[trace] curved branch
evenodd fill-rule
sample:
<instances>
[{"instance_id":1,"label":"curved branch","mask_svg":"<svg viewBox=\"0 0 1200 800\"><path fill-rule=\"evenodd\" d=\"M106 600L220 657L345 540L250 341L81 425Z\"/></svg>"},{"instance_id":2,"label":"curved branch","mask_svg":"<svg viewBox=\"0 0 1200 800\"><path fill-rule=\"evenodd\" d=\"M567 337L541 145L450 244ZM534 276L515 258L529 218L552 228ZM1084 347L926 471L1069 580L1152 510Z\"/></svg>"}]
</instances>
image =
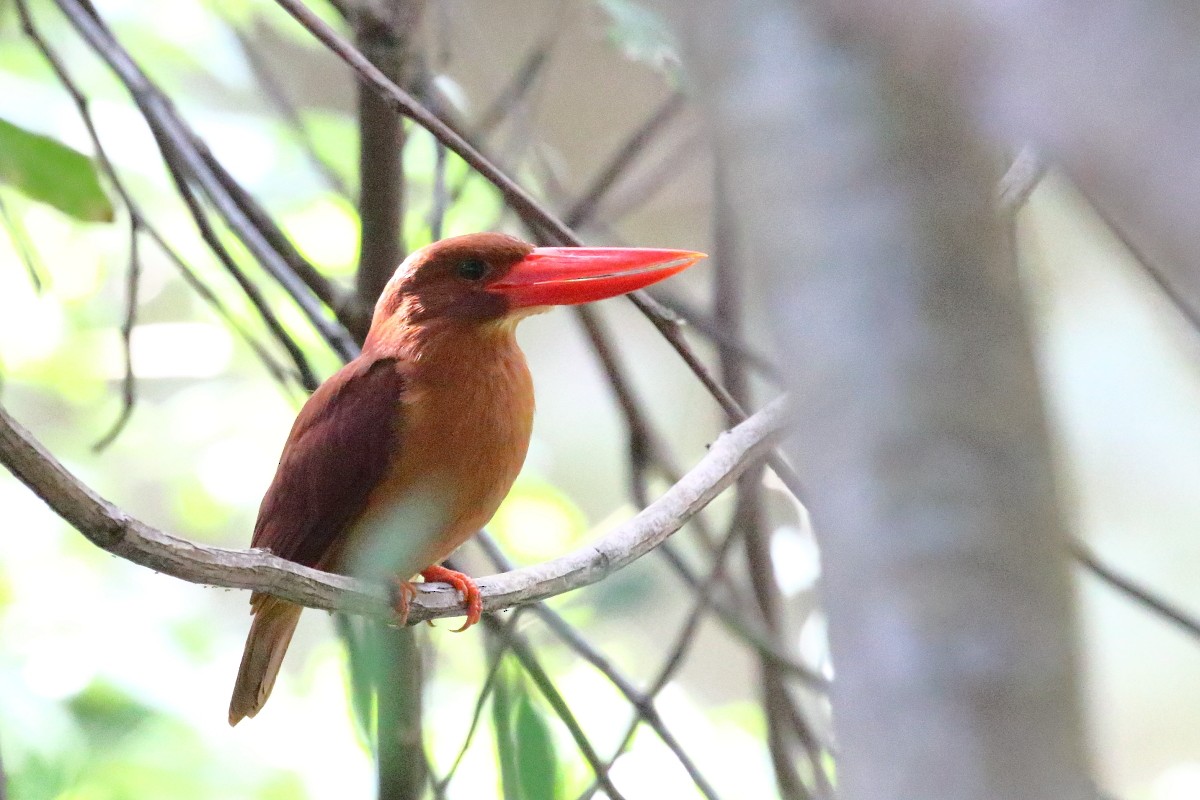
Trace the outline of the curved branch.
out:
<instances>
[{"instance_id":1,"label":"curved branch","mask_svg":"<svg viewBox=\"0 0 1200 800\"><path fill-rule=\"evenodd\" d=\"M393 615L386 586L304 567L260 550L234 550L195 543L157 529L129 516L78 480L4 410L0 407L0 462L63 518L98 547L127 560L189 582L265 592L305 606L389 619ZM600 540L554 560L478 579L485 611L497 611L571 591L600 581L658 546L776 444L787 420L785 398L779 398L739 425L719 436L696 466L652 504ZM456 593L446 584L418 585L418 594L411 604L409 623L466 613Z\"/></svg>"}]
</instances>

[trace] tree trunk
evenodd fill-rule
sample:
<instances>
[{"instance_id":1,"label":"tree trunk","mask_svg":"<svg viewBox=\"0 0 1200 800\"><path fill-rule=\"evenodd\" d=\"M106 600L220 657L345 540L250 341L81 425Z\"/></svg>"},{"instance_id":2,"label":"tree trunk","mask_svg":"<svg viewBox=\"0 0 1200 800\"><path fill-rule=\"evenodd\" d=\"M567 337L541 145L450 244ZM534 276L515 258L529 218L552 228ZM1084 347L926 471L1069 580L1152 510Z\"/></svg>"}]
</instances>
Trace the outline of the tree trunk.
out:
<instances>
[{"instance_id":1,"label":"tree trunk","mask_svg":"<svg viewBox=\"0 0 1200 800\"><path fill-rule=\"evenodd\" d=\"M973 42L957 29L940 30L939 46L915 53L886 48L841 19L833 35L813 24L796 3L770 2L754 6L711 0L680 15L701 95L715 125L743 262L768 270L769 307L796 398L797 420L790 452L800 471L822 549L824 596L837 679L831 697L839 744L839 790L846 800L1081 800L1089 795L1075 668L1074 614L1046 427L1011 237L992 205L996 161L972 128L964 91Z\"/></svg>"}]
</instances>

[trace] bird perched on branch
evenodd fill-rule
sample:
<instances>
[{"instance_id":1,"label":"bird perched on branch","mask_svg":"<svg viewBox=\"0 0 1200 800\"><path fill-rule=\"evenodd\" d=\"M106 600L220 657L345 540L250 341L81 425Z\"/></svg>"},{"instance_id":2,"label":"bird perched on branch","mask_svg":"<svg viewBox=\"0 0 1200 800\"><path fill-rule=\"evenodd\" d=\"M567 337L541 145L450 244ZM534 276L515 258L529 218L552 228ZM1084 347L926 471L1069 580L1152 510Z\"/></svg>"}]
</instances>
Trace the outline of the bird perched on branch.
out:
<instances>
[{"instance_id":1,"label":"bird perched on branch","mask_svg":"<svg viewBox=\"0 0 1200 800\"><path fill-rule=\"evenodd\" d=\"M507 235L486 233L449 238L415 251L401 264L379 298L362 353L323 383L303 406L285 443L276 474L261 504L251 546L317 569L395 579L397 612L403 622L414 590L408 579L418 573L427 581L445 581L462 593L469 612L462 630L477 622L483 609L479 590L470 578L439 563L488 522L516 479L528 450L534 404L531 377L514 335L518 321L549 306L586 303L630 292L678 273L705 256L689 251L628 248L539 248ZM267 700L302 610L300 606L257 592L251 598L253 618L228 712L231 725L257 714Z\"/></svg>"}]
</instances>

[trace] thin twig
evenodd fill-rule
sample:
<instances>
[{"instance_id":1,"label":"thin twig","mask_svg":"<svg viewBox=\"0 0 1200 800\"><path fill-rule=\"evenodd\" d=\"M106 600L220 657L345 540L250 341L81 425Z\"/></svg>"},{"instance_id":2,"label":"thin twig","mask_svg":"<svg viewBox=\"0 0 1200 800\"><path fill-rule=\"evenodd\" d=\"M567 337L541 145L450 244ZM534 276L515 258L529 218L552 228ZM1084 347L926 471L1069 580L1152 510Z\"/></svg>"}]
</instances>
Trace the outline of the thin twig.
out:
<instances>
[{"instance_id":1,"label":"thin twig","mask_svg":"<svg viewBox=\"0 0 1200 800\"><path fill-rule=\"evenodd\" d=\"M719 619L730 632L754 648L756 652L766 657L792 677L817 690L828 689L828 680L817 672L800 663L783 651L763 633L747 624L735 607L714 595L707 600ZM671 564L676 573L692 592L705 591L707 587L704 578L699 575L682 559L668 541L657 549Z\"/></svg>"},{"instance_id":2,"label":"thin twig","mask_svg":"<svg viewBox=\"0 0 1200 800\"><path fill-rule=\"evenodd\" d=\"M482 716L483 709L495 685L504 654L508 651L506 644L491 654L485 680L478 694L467 733L456 757L445 776L435 783L435 791L444 793L457 771L470 747ZM524 609L519 607L514 610L512 614L500 622L511 630L515 630L514 624Z\"/></svg>"},{"instance_id":3,"label":"thin twig","mask_svg":"<svg viewBox=\"0 0 1200 800\"><path fill-rule=\"evenodd\" d=\"M648 119L629 136L587 191L565 215L566 224L574 229L595 214L601 200L618 181L628 168L645 150L647 146L676 116L684 108L684 94L675 90L651 115Z\"/></svg>"},{"instance_id":4,"label":"thin twig","mask_svg":"<svg viewBox=\"0 0 1200 800\"><path fill-rule=\"evenodd\" d=\"M300 0L275 0L295 19L314 36L350 66L365 84L379 93L395 111L413 120L460 157L497 187L510 205L519 212L541 220L565 244L580 244L578 238L559 220L523 188L501 171L461 135L391 80L347 40L326 23Z\"/></svg>"},{"instance_id":5,"label":"thin twig","mask_svg":"<svg viewBox=\"0 0 1200 800\"><path fill-rule=\"evenodd\" d=\"M482 620L489 629L504 637L507 645L555 713L567 728L578 749L589 764L601 786L612 800L623 800L623 796L612 783L605 764L596 752L576 718L552 680L541 665L529 644L520 634L500 624L493 616L489 615Z\"/></svg>"},{"instance_id":6,"label":"thin twig","mask_svg":"<svg viewBox=\"0 0 1200 800\"><path fill-rule=\"evenodd\" d=\"M726 559L731 546L737 537L737 528L730 530L713 555L713 564L703 585L695 593L692 607L672 646L668 650L668 655L654 680L644 696L644 707L654 709L653 703L682 663L687 652L696 641L695 635L704 614L711 606L713 589L725 571ZM643 720L648 721L641 705L634 704L635 714L608 763L609 768L627 750ZM579 800L589 800L600 787L594 783L580 796Z\"/></svg>"},{"instance_id":7,"label":"thin twig","mask_svg":"<svg viewBox=\"0 0 1200 800\"><path fill-rule=\"evenodd\" d=\"M487 109L480 115L472 134L465 137L474 142L481 142L493 133L500 124L518 109L522 108L526 96L536 83L548 61L548 57L553 45L553 39L547 38L532 48L505 87L501 89ZM458 179L448 192L449 205L453 205L461 196L470 182L478 177L476 173L468 171ZM431 108L440 119L454 121L454 109L446 102L438 102L440 95L434 91L429 91ZM438 148L445 148L439 141ZM454 125L460 129L466 126Z\"/></svg>"},{"instance_id":8,"label":"thin twig","mask_svg":"<svg viewBox=\"0 0 1200 800\"><path fill-rule=\"evenodd\" d=\"M634 708L636 719L646 722L673 753L705 797L711 800L716 800L717 794L664 723L653 703L653 693L644 694L601 653L581 635L559 614L542 601L529 607L566 645L600 671L626 698ZM511 570L513 566L490 535L482 530L477 536L477 540L496 569ZM611 758L607 767L611 768Z\"/></svg>"},{"instance_id":9,"label":"thin twig","mask_svg":"<svg viewBox=\"0 0 1200 800\"><path fill-rule=\"evenodd\" d=\"M731 531L742 530L749 576L755 600L769 637L777 646L781 644L781 595L776 580L768 533L763 516L762 468L751 468L738 480ZM780 793L787 800L806 800L811 795L797 772L786 732L794 720L800 723L795 732L802 742L814 742L815 737L798 709L780 670L767 658L760 655L762 704L767 727L767 740ZM719 164L715 176L714 268L716 275L713 292L714 316L719 327L738 337L742 328L742 297L734 266L735 238L730 207ZM750 402L750 388L748 374L738 354L726 348L719 348L719 354L723 380L733 398L742 405ZM821 794L832 795L832 789L822 768L820 751L808 750L808 757Z\"/></svg>"},{"instance_id":10,"label":"thin twig","mask_svg":"<svg viewBox=\"0 0 1200 800\"><path fill-rule=\"evenodd\" d=\"M683 172L686 165L704 152L701 146L705 139L697 132L686 136L663 153L658 161L640 172L632 175L618 187L614 189L613 196L604 204L605 218L610 224L619 221L648 203L669 184L670 180Z\"/></svg>"},{"instance_id":11,"label":"thin twig","mask_svg":"<svg viewBox=\"0 0 1200 800\"><path fill-rule=\"evenodd\" d=\"M265 346L251 335L195 271L165 239L147 217L126 187L104 147L94 123L86 97L79 88L61 60L34 24L25 0L16 0L23 31L49 65L59 81L72 100L91 140L100 167L118 194L128 213L138 220L141 228L179 271L184 280L253 351L276 381L282 384L297 378L278 362Z\"/></svg>"},{"instance_id":12,"label":"thin twig","mask_svg":"<svg viewBox=\"0 0 1200 800\"><path fill-rule=\"evenodd\" d=\"M439 241L443 236L443 227L448 204L446 181L447 151L441 143L435 142L435 158L431 205L429 216L430 241Z\"/></svg>"},{"instance_id":13,"label":"thin twig","mask_svg":"<svg viewBox=\"0 0 1200 800\"><path fill-rule=\"evenodd\" d=\"M242 55L266 96L279 112L315 172L321 176L331 190L344 197L350 197L350 190L341 174L321 155L310 130L273 69L262 56L258 47L251 41L245 30L232 19L220 4L212 3L213 10L220 16L236 38Z\"/></svg>"},{"instance_id":14,"label":"thin twig","mask_svg":"<svg viewBox=\"0 0 1200 800\"><path fill-rule=\"evenodd\" d=\"M365 327L356 330L355 325L365 325L357 298L325 276L303 256L292 241L259 203L229 172L195 133L189 130L191 143L207 168L241 214L245 216L244 224L251 225L280 258L296 279L332 311L338 323L357 337L355 342L365 338ZM344 361L353 356L357 349L342 330L331 328L332 333L322 333L331 347ZM290 293L298 289L294 281L282 278L269 269L269 273ZM242 222L228 220L236 232ZM279 269L271 259L270 266ZM334 341L328 340L331 335L336 337Z\"/></svg>"},{"instance_id":15,"label":"thin twig","mask_svg":"<svg viewBox=\"0 0 1200 800\"><path fill-rule=\"evenodd\" d=\"M763 377L780 387L784 382L777 365L762 353L754 349L739 336L727 330L717 321L682 298L667 295L661 292L651 292L651 296L664 307L676 315L686 324L711 342L720 350L729 351Z\"/></svg>"},{"instance_id":16,"label":"thin twig","mask_svg":"<svg viewBox=\"0 0 1200 800\"><path fill-rule=\"evenodd\" d=\"M2 193L0 193L0 220L3 224L15 251L25 267L35 293L40 294L44 288L36 248L17 218L11 214Z\"/></svg>"},{"instance_id":17,"label":"thin twig","mask_svg":"<svg viewBox=\"0 0 1200 800\"><path fill-rule=\"evenodd\" d=\"M91 14L80 0L54 0L70 22L125 86L155 134L165 161L186 182L184 175L194 178L218 212L260 264L278 281L320 334L343 359L353 358L358 349L347 332L340 324L326 316L323 306L296 272L271 245L230 195L206 162L204 155L206 148L179 116L165 97L149 79L99 18ZM207 224L189 203L197 224L202 229ZM280 343L291 349L285 340Z\"/></svg>"},{"instance_id":18,"label":"thin twig","mask_svg":"<svg viewBox=\"0 0 1200 800\"><path fill-rule=\"evenodd\" d=\"M556 41L550 37L546 37L533 46L506 86L497 94L487 109L479 116L479 120L475 128L474 138L479 139L489 134L507 118L513 109L520 105L543 73Z\"/></svg>"},{"instance_id":19,"label":"thin twig","mask_svg":"<svg viewBox=\"0 0 1200 800\"><path fill-rule=\"evenodd\" d=\"M316 389L319 382L298 342L290 335L258 286L249 277L226 247L210 221L205 210L189 184L184 165L178 163L168 142L159 135L165 133L159 128L153 128L154 132L164 155L164 162L180 196L189 210L200 235L255 309L275 340L284 347L296 368L305 389L311 392Z\"/></svg>"},{"instance_id":20,"label":"thin twig","mask_svg":"<svg viewBox=\"0 0 1200 800\"><path fill-rule=\"evenodd\" d=\"M1077 539L1068 543L1068 548L1075 559L1099 579L1148 610L1173 623L1191 636L1200 639L1200 619L1178 608L1152 591L1141 586L1135 581L1120 574L1102 561L1084 544Z\"/></svg>"},{"instance_id":21,"label":"thin twig","mask_svg":"<svg viewBox=\"0 0 1200 800\"><path fill-rule=\"evenodd\" d=\"M93 453L103 451L112 443L124 428L132 415L136 402L136 378L134 371L132 356L132 333L137 321L138 299L141 271L141 263L139 255L139 239L140 225L137 217L130 214L129 231L129 260L126 281L126 307L124 320L121 328L122 348L124 371L122 383L122 409L116 421L107 433L92 446Z\"/></svg>"}]
</instances>

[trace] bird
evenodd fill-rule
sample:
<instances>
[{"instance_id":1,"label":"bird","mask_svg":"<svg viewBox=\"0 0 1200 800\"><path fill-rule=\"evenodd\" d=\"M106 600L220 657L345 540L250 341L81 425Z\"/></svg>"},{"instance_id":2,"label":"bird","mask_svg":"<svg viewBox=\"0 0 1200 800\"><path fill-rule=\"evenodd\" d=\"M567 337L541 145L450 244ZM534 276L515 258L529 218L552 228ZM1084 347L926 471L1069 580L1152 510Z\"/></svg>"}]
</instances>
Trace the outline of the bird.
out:
<instances>
[{"instance_id":1,"label":"bird","mask_svg":"<svg viewBox=\"0 0 1200 800\"><path fill-rule=\"evenodd\" d=\"M393 580L397 622L404 623L417 573L427 582L445 581L462 594L468 611L462 631L479 621L483 602L474 580L440 563L489 521L513 485L528 451L534 408L532 377L514 335L519 321L552 306L587 303L637 290L680 272L706 256L689 250L603 247L538 247L506 234L489 232L450 237L413 251L395 271L380 295L360 354L322 383L308 398L295 419L258 512L251 546L314 569ZM229 706L230 725L256 715L267 702L303 607L258 591L251 596L251 624Z\"/></svg>"}]
</instances>

